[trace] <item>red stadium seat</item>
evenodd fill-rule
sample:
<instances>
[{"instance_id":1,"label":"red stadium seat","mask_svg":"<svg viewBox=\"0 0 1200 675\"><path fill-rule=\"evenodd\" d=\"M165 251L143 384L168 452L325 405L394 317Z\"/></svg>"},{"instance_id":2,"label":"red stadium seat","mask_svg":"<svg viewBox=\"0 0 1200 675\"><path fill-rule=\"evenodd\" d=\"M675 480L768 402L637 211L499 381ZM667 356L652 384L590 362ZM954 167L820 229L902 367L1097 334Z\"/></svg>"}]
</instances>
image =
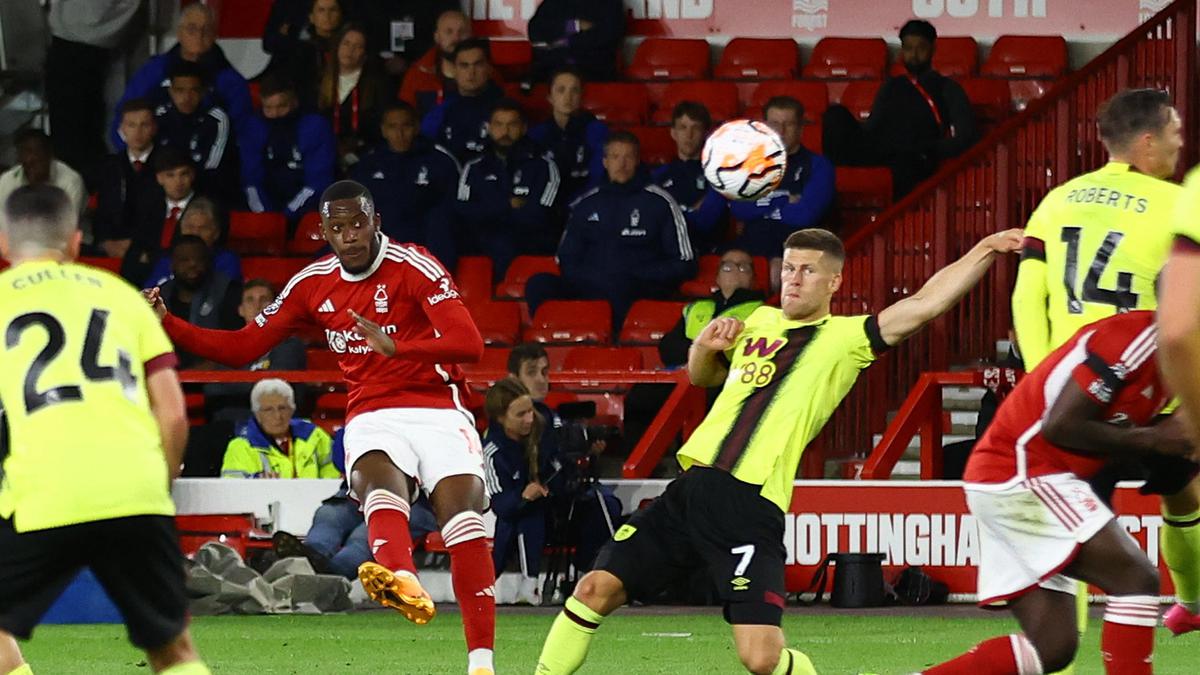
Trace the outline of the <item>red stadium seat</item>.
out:
<instances>
[{"instance_id":1,"label":"red stadium seat","mask_svg":"<svg viewBox=\"0 0 1200 675\"><path fill-rule=\"evenodd\" d=\"M869 118L872 106L882 82L878 80L857 80L849 83L841 94L840 103L844 106L860 121Z\"/></svg>"},{"instance_id":2,"label":"red stadium seat","mask_svg":"<svg viewBox=\"0 0 1200 675\"><path fill-rule=\"evenodd\" d=\"M339 370L338 355L326 348L318 347L306 349L306 369L312 371L335 371Z\"/></svg>"},{"instance_id":3,"label":"red stadium seat","mask_svg":"<svg viewBox=\"0 0 1200 675\"><path fill-rule=\"evenodd\" d=\"M643 366L642 354L639 350L625 347L611 347L590 346L571 348L566 355L563 366L564 370L584 371L597 370L640 370Z\"/></svg>"},{"instance_id":4,"label":"red stadium seat","mask_svg":"<svg viewBox=\"0 0 1200 675\"><path fill-rule=\"evenodd\" d=\"M796 77L799 58L798 44L790 38L769 39L755 38L735 38L727 43L714 72L715 77L723 79L755 79L792 78Z\"/></svg>"},{"instance_id":5,"label":"red stadium seat","mask_svg":"<svg viewBox=\"0 0 1200 675\"><path fill-rule=\"evenodd\" d=\"M828 106L828 90L824 83L818 82L791 80L772 80L758 83L744 102L744 113L747 118L757 119L762 117L762 108L769 99L776 96L791 96L803 104L807 119L814 121L819 120Z\"/></svg>"},{"instance_id":6,"label":"red stadium seat","mask_svg":"<svg viewBox=\"0 0 1200 675\"><path fill-rule=\"evenodd\" d=\"M1013 105L1010 92L1009 83L1002 80L986 78L971 78L960 81L978 121L985 125L994 124L1008 117L1012 111Z\"/></svg>"},{"instance_id":7,"label":"red stadium seat","mask_svg":"<svg viewBox=\"0 0 1200 675\"><path fill-rule=\"evenodd\" d=\"M223 0L218 3L209 2L217 13L217 38L251 38L257 41L263 35L273 2L269 0Z\"/></svg>"},{"instance_id":8,"label":"red stadium seat","mask_svg":"<svg viewBox=\"0 0 1200 675\"><path fill-rule=\"evenodd\" d=\"M287 253L293 255L312 256L322 249L326 244L321 231L321 222L320 215L315 212L310 212L301 218L296 230L287 245Z\"/></svg>"},{"instance_id":9,"label":"red stadium seat","mask_svg":"<svg viewBox=\"0 0 1200 675\"><path fill-rule=\"evenodd\" d=\"M987 58L982 67L981 74L987 76L1009 78L1055 78L1066 72L1068 62L1066 39L1059 35L1036 36L1030 35L1006 35L998 38L992 47Z\"/></svg>"},{"instance_id":10,"label":"red stadium seat","mask_svg":"<svg viewBox=\"0 0 1200 675\"><path fill-rule=\"evenodd\" d=\"M510 302L489 302L476 302L469 306L469 310L484 341L486 346L510 346L516 344L520 336L520 312L516 303Z\"/></svg>"},{"instance_id":11,"label":"red stadium seat","mask_svg":"<svg viewBox=\"0 0 1200 675\"><path fill-rule=\"evenodd\" d=\"M609 343L611 336L611 310L607 301L585 300L555 300L543 303L537 310L523 336L524 341L561 344L576 343Z\"/></svg>"},{"instance_id":12,"label":"red stadium seat","mask_svg":"<svg viewBox=\"0 0 1200 675\"><path fill-rule=\"evenodd\" d=\"M635 345L655 345L679 322L685 303L674 301L639 300L632 305L625 319L619 338L620 344Z\"/></svg>"},{"instance_id":13,"label":"red stadium seat","mask_svg":"<svg viewBox=\"0 0 1200 675\"><path fill-rule=\"evenodd\" d=\"M683 283L680 288L680 293L686 297L695 298L706 297L711 294L716 287L715 279L720 263L720 255L707 254L699 257L697 261L697 273L692 279Z\"/></svg>"},{"instance_id":14,"label":"red stadium seat","mask_svg":"<svg viewBox=\"0 0 1200 675\"><path fill-rule=\"evenodd\" d=\"M956 78L971 77L976 74L978 67L978 45L973 37L945 37L939 36L936 40L936 47L933 59L933 68L946 77ZM904 65L898 54L889 71L890 75L903 75L905 71Z\"/></svg>"},{"instance_id":15,"label":"red stadium seat","mask_svg":"<svg viewBox=\"0 0 1200 675\"><path fill-rule=\"evenodd\" d=\"M802 71L805 78L827 79L831 78L876 79L882 77L886 66L887 54L887 43L881 38L845 38L827 37L821 39L815 47L809 62Z\"/></svg>"},{"instance_id":16,"label":"red stadium seat","mask_svg":"<svg viewBox=\"0 0 1200 675\"><path fill-rule=\"evenodd\" d=\"M600 83L588 84L583 91L582 105L599 119L611 125L642 124L648 120L650 107L649 98L645 85L638 83Z\"/></svg>"},{"instance_id":17,"label":"red stadium seat","mask_svg":"<svg viewBox=\"0 0 1200 675\"><path fill-rule=\"evenodd\" d=\"M520 39L500 39L491 39L489 44L492 65L506 81L513 81L518 80L527 73L532 61L532 49L531 44L528 40Z\"/></svg>"},{"instance_id":18,"label":"red stadium seat","mask_svg":"<svg viewBox=\"0 0 1200 675\"><path fill-rule=\"evenodd\" d=\"M80 256L77 260L79 263L107 270L115 274L119 275L122 262L122 258ZM5 262L6 267L8 262Z\"/></svg>"},{"instance_id":19,"label":"red stadium seat","mask_svg":"<svg viewBox=\"0 0 1200 675\"><path fill-rule=\"evenodd\" d=\"M247 280L259 278L269 281L273 286L276 292L280 292L290 279L306 265L311 261L305 259L278 257L244 257L242 261L243 276Z\"/></svg>"},{"instance_id":20,"label":"red stadium seat","mask_svg":"<svg viewBox=\"0 0 1200 675\"><path fill-rule=\"evenodd\" d=\"M506 371L508 356L512 349L506 347L501 347L485 346L483 356L479 362L472 364L463 364L463 369L469 372L492 371L497 371L502 372Z\"/></svg>"},{"instance_id":21,"label":"red stadium seat","mask_svg":"<svg viewBox=\"0 0 1200 675\"><path fill-rule=\"evenodd\" d=\"M714 121L720 122L738 117L737 87L732 82L699 80L695 81L672 82L665 89L661 100L653 114L652 121L659 124L670 124L673 110L678 103L685 101L693 101L705 105Z\"/></svg>"},{"instance_id":22,"label":"red stadium seat","mask_svg":"<svg viewBox=\"0 0 1200 675\"><path fill-rule=\"evenodd\" d=\"M884 209L892 202L892 177L889 169L880 167L837 167L835 181L838 204L843 209Z\"/></svg>"},{"instance_id":23,"label":"red stadium seat","mask_svg":"<svg viewBox=\"0 0 1200 675\"><path fill-rule=\"evenodd\" d=\"M660 80L701 79L707 77L709 72L709 46L706 40L700 39L647 38L638 46L631 63L626 71L626 77L633 80Z\"/></svg>"},{"instance_id":24,"label":"red stadium seat","mask_svg":"<svg viewBox=\"0 0 1200 675\"><path fill-rule=\"evenodd\" d=\"M668 127L657 126L653 127L641 126L628 129L639 139L641 160L645 164L660 165L673 161L677 156L677 149Z\"/></svg>"},{"instance_id":25,"label":"red stadium seat","mask_svg":"<svg viewBox=\"0 0 1200 675\"><path fill-rule=\"evenodd\" d=\"M247 84L253 108L257 111L261 111L261 83L256 80L252 81L248 81Z\"/></svg>"},{"instance_id":26,"label":"red stadium seat","mask_svg":"<svg viewBox=\"0 0 1200 675\"><path fill-rule=\"evenodd\" d=\"M491 259L485 256L466 256L459 258L455 272L454 279L464 301L469 304L491 301L493 289L493 264Z\"/></svg>"},{"instance_id":27,"label":"red stadium seat","mask_svg":"<svg viewBox=\"0 0 1200 675\"><path fill-rule=\"evenodd\" d=\"M496 297L519 298L524 298L525 290L525 284L531 276L542 272L555 273L559 272L558 266L553 257L547 256L517 256L509 266L504 279L497 287L495 293Z\"/></svg>"},{"instance_id":28,"label":"red stadium seat","mask_svg":"<svg viewBox=\"0 0 1200 675\"><path fill-rule=\"evenodd\" d=\"M287 224L285 217L280 213L272 212L257 213L245 211L235 211L230 214L230 225L228 243L230 249L240 254L280 255L284 253L285 248Z\"/></svg>"},{"instance_id":29,"label":"red stadium seat","mask_svg":"<svg viewBox=\"0 0 1200 675\"><path fill-rule=\"evenodd\" d=\"M520 82L503 83L502 88L506 96L518 102L527 116L527 121L530 126L550 118L550 104L548 100L548 84L538 84L534 86L527 92L522 90Z\"/></svg>"}]
</instances>

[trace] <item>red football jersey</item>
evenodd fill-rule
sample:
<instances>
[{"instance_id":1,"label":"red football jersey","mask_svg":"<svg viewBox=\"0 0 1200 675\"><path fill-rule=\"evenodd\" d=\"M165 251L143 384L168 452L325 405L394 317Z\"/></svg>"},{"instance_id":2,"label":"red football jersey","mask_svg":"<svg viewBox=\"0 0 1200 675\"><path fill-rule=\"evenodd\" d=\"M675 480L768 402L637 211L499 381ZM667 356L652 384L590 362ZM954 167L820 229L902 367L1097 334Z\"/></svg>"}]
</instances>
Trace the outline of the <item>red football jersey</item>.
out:
<instances>
[{"instance_id":1,"label":"red football jersey","mask_svg":"<svg viewBox=\"0 0 1200 675\"><path fill-rule=\"evenodd\" d=\"M1044 415L1049 411L1068 382L1072 380L1097 403L1104 407L1104 415L1109 423L1125 426L1147 425L1165 406L1169 397L1160 376L1156 358L1157 336L1153 312L1144 310L1119 314L1084 326L1066 343L1056 350L1023 379L1001 405L992 424L970 455L962 480L972 483L1001 483L1049 474L1069 472L1086 479L1094 475L1108 460L1105 456L1073 452L1051 444L1040 433Z\"/></svg>"},{"instance_id":2,"label":"red football jersey","mask_svg":"<svg viewBox=\"0 0 1200 675\"><path fill-rule=\"evenodd\" d=\"M202 329L168 314L163 327L179 348L235 368L252 361L304 326L314 324L323 329L328 348L336 354L348 388L348 417L374 410L397 407L456 408L467 412L463 374L457 363L478 361L483 351L483 341L449 274L427 250L415 245L394 243L384 237L378 255L369 268L360 274L346 273L335 256L326 256L305 267L291 279L276 299L250 324L236 332ZM391 358L374 352L357 329L350 310L375 323L394 339L398 352Z\"/></svg>"}]
</instances>

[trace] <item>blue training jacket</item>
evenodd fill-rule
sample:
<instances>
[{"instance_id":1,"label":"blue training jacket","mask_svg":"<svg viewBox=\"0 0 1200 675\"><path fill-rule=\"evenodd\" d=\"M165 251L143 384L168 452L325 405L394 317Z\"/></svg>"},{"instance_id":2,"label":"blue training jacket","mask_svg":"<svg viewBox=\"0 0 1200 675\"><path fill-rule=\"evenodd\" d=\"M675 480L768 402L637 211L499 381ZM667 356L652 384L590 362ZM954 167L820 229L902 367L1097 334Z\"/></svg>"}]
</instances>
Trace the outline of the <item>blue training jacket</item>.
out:
<instances>
[{"instance_id":1,"label":"blue training jacket","mask_svg":"<svg viewBox=\"0 0 1200 675\"><path fill-rule=\"evenodd\" d=\"M351 169L350 177L368 188L374 197L377 210L382 220L382 229L387 236L397 241L414 242L429 246L428 237L430 232L450 232L453 220L454 204L460 169L452 154L426 137L418 135L410 151L403 153L394 152L385 143L378 146L365 156Z\"/></svg>"},{"instance_id":2,"label":"blue training jacket","mask_svg":"<svg viewBox=\"0 0 1200 675\"><path fill-rule=\"evenodd\" d=\"M256 115L242 144L244 174L243 182L246 187L247 201L252 211L282 211L290 219L314 209L318 197L333 181L337 150L337 142L328 119L314 113L295 113L273 121Z\"/></svg>"},{"instance_id":3,"label":"blue training jacket","mask_svg":"<svg viewBox=\"0 0 1200 675\"><path fill-rule=\"evenodd\" d=\"M754 221L776 221L788 225L792 230L818 226L832 205L835 194L835 172L833 164L826 158L801 146L797 152L787 157L786 172L780 185L768 195L755 201L730 201L730 211L733 216L750 226ZM799 200L793 203L789 200L794 196L800 196Z\"/></svg>"},{"instance_id":4,"label":"blue training jacket","mask_svg":"<svg viewBox=\"0 0 1200 675\"><path fill-rule=\"evenodd\" d=\"M584 190L593 186L604 176L603 161L603 147L610 133L607 125L586 111L580 111L569 119L566 128L560 128L552 118L529 129L529 137L544 149L557 166L562 184L559 194L573 200Z\"/></svg>"},{"instance_id":5,"label":"blue training jacket","mask_svg":"<svg viewBox=\"0 0 1200 675\"><path fill-rule=\"evenodd\" d=\"M554 161L539 152L540 148L524 139L511 148L507 159L489 151L465 163L459 180L457 194L459 219L478 227L502 230L531 237L538 237L551 229L554 206L560 185L560 176ZM524 200L520 207L514 208L510 202L514 198Z\"/></svg>"},{"instance_id":6,"label":"blue training jacket","mask_svg":"<svg viewBox=\"0 0 1200 675\"><path fill-rule=\"evenodd\" d=\"M654 170L650 179L670 194L683 210L693 245L697 250L706 251L713 247L717 228L728 209L728 202L707 184L700 160L681 160L677 159Z\"/></svg>"},{"instance_id":7,"label":"blue training jacket","mask_svg":"<svg viewBox=\"0 0 1200 675\"><path fill-rule=\"evenodd\" d=\"M483 153L489 136L487 126L494 105L504 95L501 89L494 81L490 81L478 96L466 97L454 92L448 92L444 101L428 113L422 121L420 127L421 133L449 150L461 164Z\"/></svg>"}]
</instances>

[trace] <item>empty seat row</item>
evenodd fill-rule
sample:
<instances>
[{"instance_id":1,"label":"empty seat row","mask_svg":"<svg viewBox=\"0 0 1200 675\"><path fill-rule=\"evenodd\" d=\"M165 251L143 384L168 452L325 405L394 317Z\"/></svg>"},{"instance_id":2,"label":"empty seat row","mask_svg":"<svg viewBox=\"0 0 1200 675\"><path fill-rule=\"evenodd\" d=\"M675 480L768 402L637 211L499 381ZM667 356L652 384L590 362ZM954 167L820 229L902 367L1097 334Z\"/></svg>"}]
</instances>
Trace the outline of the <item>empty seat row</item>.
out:
<instances>
[{"instance_id":1,"label":"empty seat row","mask_svg":"<svg viewBox=\"0 0 1200 675\"><path fill-rule=\"evenodd\" d=\"M505 301L487 301L469 304L469 309L487 346L509 346L522 342L536 342L548 344L609 344L613 342L613 335L610 306L604 300L559 300L544 302L532 317L528 326L522 327L521 315L523 308L522 303ZM618 336L618 342L623 345L654 347L679 321L685 303L681 301L641 300L635 303L626 318Z\"/></svg>"}]
</instances>

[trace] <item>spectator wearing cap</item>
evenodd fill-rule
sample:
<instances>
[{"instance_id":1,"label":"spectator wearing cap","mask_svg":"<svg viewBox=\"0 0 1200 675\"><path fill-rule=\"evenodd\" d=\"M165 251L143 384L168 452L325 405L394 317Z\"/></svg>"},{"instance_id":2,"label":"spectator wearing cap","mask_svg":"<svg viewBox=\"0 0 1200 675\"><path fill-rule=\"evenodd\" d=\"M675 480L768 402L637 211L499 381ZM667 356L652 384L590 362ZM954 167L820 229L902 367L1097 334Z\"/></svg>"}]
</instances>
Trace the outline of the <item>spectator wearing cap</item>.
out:
<instances>
[{"instance_id":1,"label":"spectator wearing cap","mask_svg":"<svg viewBox=\"0 0 1200 675\"><path fill-rule=\"evenodd\" d=\"M835 177L833 165L824 157L807 149L801 142L801 130L804 122L804 106L793 97L777 96L768 100L763 109L764 120L780 137L787 151L786 169L781 183L775 190L755 201L730 201L730 214L742 224L741 233L733 245L757 256L770 258L770 277L773 291L777 291L784 243L788 235L795 230L818 226L829 212L835 195Z\"/></svg>"},{"instance_id":2,"label":"spectator wearing cap","mask_svg":"<svg viewBox=\"0 0 1200 675\"><path fill-rule=\"evenodd\" d=\"M618 52L623 41L625 29L625 8L621 0L543 0L528 23L528 35L534 46L533 77L542 81L550 72L567 65L575 66L588 81L607 81L616 79Z\"/></svg>"},{"instance_id":3,"label":"spectator wearing cap","mask_svg":"<svg viewBox=\"0 0 1200 675\"><path fill-rule=\"evenodd\" d=\"M197 171L196 181L198 190L220 197L226 203L240 203L240 172L236 164L229 117L225 110L214 104L209 96L204 70L196 63L180 61L171 66L169 74L169 102L159 105L155 111L156 130L155 145L176 148L188 153Z\"/></svg>"},{"instance_id":4,"label":"spectator wearing cap","mask_svg":"<svg viewBox=\"0 0 1200 675\"><path fill-rule=\"evenodd\" d=\"M243 278L240 256L225 247L228 231L224 214L216 202L208 197L198 196L190 200L180 217L172 239L182 235L196 236L203 240L208 247L214 270L240 283ZM144 287L149 288L163 284L169 279L171 272L171 261L169 256L161 256L152 268Z\"/></svg>"},{"instance_id":5,"label":"spectator wearing cap","mask_svg":"<svg viewBox=\"0 0 1200 675\"><path fill-rule=\"evenodd\" d=\"M823 148L833 162L839 165L887 165L892 171L894 197L898 199L934 173L941 162L964 152L975 141L976 131L973 111L965 92L959 84L934 70L932 64L936 43L936 29L926 20L910 20L900 29L901 53L905 72L889 79L881 86L872 105L870 117L861 125L843 105L829 107L823 118Z\"/></svg>"},{"instance_id":6,"label":"spectator wearing cap","mask_svg":"<svg viewBox=\"0 0 1200 675\"><path fill-rule=\"evenodd\" d=\"M489 140L485 152L464 164L457 191L457 214L461 229L456 239L461 253L482 253L492 258L497 280L502 278L513 258L520 254L546 255L553 253L561 234L553 222L553 211L560 182L557 167L526 135L526 124L519 104L510 99L502 99L493 108L488 124Z\"/></svg>"},{"instance_id":7,"label":"spectator wearing cap","mask_svg":"<svg viewBox=\"0 0 1200 675\"><path fill-rule=\"evenodd\" d=\"M554 72L549 79L549 101L551 105L551 118L532 127L529 132L530 138L544 148L556 164L562 184L558 194L571 200L603 177L603 147L609 133L608 126L582 107L583 78L574 68L563 68Z\"/></svg>"},{"instance_id":8,"label":"spectator wearing cap","mask_svg":"<svg viewBox=\"0 0 1200 675\"><path fill-rule=\"evenodd\" d=\"M425 246L448 268L453 268L457 257L453 231L455 204L460 170L457 162L449 152L418 132L417 112L408 102L397 102L386 107L381 116L380 133L384 140L351 168L350 177L368 188L375 199L376 210L381 215L383 232L394 241L418 243Z\"/></svg>"},{"instance_id":9,"label":"spectator wearing cap","mask_svg":"<svg viewBox=\"0 0 1200 675\"><path fill-rule=\"evenodd\" d=\"M182 61L194 62L202 69L210 86L208 93L213 104L219 107L229 115L235 135L240 135L255 116L247 82L230 63L219 46L215 45L216 23L212 10L204 3L197 2L185 5L180 11L176 35L178 43L166 53L152 57L131 78L116 108L120 110L126 101L136 98L148 99L155 107L170 102L168 75L174 65ZM123 149L124 143L118 132L119 117L110 128L110 139L114 147Z\"/></svg>"},{"instance_id":10,"label":"spectator wearing cap","mask_svg":"<svg viewBox=\"0 0 1200 675\"><path fill-rule=\"evenodd\" d=\"M536 274L527 282L526 295L532 312L549 299L602 299L610 302L614 330L619 328L630 305L637 299L666 297L675 291L680 283L694 272L695 265L685 219L679 206L665 190L651 183L644 172L639 171L640 147L636 136L626 130L611 134L605 146L604 166L607 178L603 184L586 192L574 202L557 254L561 275Z\"/></svg>"},{"instance_id":11,"label":"spectator wearing cap","mask_svg":"<svg viewBox=\"0 0 1200 675\"><path fill-rule=\"evenodd\" d=\"M94 179L97 189L97 207L93 216L95 242L101 254L122 259L130 247L132 226L136 219L136 208L139 203L153 196L158 188L153 167L155 145L154 141L157 130L153 107L146 99L132 99L125 102L119 112L120 121L118 131L125 144L124 148L106 156L99 166Z\"/></svg>"},{"instance_id":12,"label":"spectator wearing cap","mask_svg":"<svg viewBox=\"0 0 1200 675\"><path fill-rule=\"evenodd\" d=\"M447 83L453 82L455 76L454 51L458 43L471 37L471 24L467 16L458 8L444 10L438 14L432 36L433 44L405 73L400 91L400 99L412 105L423 115L440 103Z\"/></svg>"},{"instance_id":13,"label":"spectator wearing cap","mask_svg":"<svg viewBox=\"0 0 1200 675\"><path fill-rule=\"evenodd\" d=\"M150 274L152 263L169 249L184 211L195 196L195 170L190 157L184 150L176 147L163 147L155 151L153 166L156 188L146 192L135 206L132 226L119 232L123 236L128 235L130 243L122 263L121 274L130 282L140 286Z\"/></svg>"},{"instance_id":14,"label":"spectator wearing cap","mask_svg":"<svg viewBox=\"0 0 1200 675\"><path fill-rule=\"evenodd\" d=\"M379 141L379 120L382 110L394 97L394 89L390 89L377 60L371 58L367 51L366 30L357 24L349 24L343 28L334 41L334 53L325 66L318 92L318 110L330 120L338 145L339 165L344 169L353 165L364 151Z\"/></svg>"},{"instance_id":15,"label":"spectator wearing cap","mask_svg":"<svg viewBox=\"0 0 1200 675\"><path fill-rule=\"evenodd\" d=\"M244 180L247 202L252 212L281 211L293 223L306 213L315 210L319 195L333 182L337 145L329 120L316 113L302 111L294 86L284 78L273 75L261 80L262 112L256 119L240 148L245 168Z\"/></svg>"},{"instance_id":16,"label":"spectator wearing cap","mask_svg":"<svg viewBox=\"0 0 1200 675\"><path fill-rule=\"evenodd\" d=\"M676 159L652 171L652 180L674 198L684 212L694 250L707 253L715 247L719 227L727 212L727 201L708 185L700 160L701 149L712 127L711 115L703 104L684 100L676 105L672 113L671 136L676 146Z\"/></svg>"},{"instance_id":17,"label":"spectator wearing cap","mask_svg":"<svg viewBox=\"0 0 1200 675\"><path fill-rule=\"evenodd\" d=\"M13 142L16 152L17 164L0 175L0 204L4 204L13 191L23 186L49 184L60 188L65 192L77 214L82 214L87 204L88 197L82 176L68 165L55 157L50 137L39 129L24 129L14 134ZM93 240L90 228L84 230L84 242L90 244Z\"/></svg>"},{"instance_id":18,"label":"spectator wearing cap","mask_svg":"<svg viewBox=\"0 0 1200 675\"><path fill-rule=\"evenodd\" d=\"M444 101L427 114L420 125L422 133L448 149L461 164L483 153L488 139L488 124L492 108L503 95L501 88L491 80L492 68L489 43L483 39L471 38L458 43L454 51L455 91L446 93Z\"/></svg>"}]
</instances>

